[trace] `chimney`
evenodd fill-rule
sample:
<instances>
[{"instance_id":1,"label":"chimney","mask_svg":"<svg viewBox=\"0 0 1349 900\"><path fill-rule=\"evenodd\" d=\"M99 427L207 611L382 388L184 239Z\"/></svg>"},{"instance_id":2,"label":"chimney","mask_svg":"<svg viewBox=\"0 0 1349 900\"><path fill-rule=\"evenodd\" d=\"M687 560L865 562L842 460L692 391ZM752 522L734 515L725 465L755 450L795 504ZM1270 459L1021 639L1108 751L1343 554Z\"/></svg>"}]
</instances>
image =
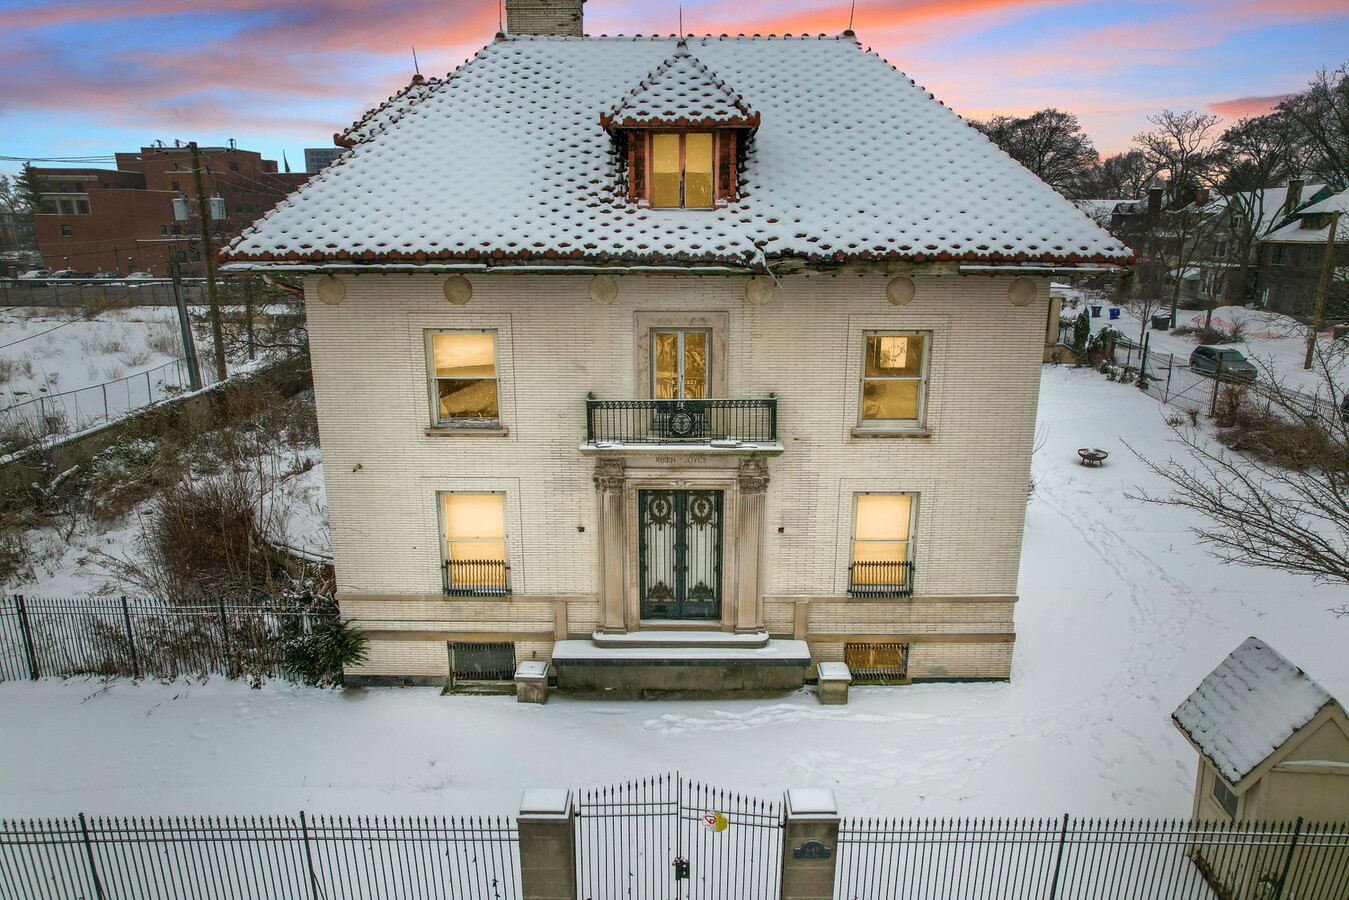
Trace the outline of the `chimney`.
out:
<instances>
[{"instance_id":1,"label":"chimney","mask_svg":"<svg viewBox=\"0 0 1349 900\"><path fill-rule=\"evenodd\" d=\"M1163 200L1164 188L1153 187L1148 190L1147 203L1147 214L1150 216L1156 216L1160 214Z\"/></svg>"},{"instance_id":2,"label":"chimney","mask_svg":"<svg viewBox=\"0 0 1349 900\"><path fill-rule=\"evenodd\" d=\"M506 0L506 31L511 34L538 35L583 36L583 20L582 7L585 0Z\"/></svg>"},{"instance_id":3,"label":"chimney","mask_svg":"<svg viewBox=\"0 0 1349 900\"><path fill-rule=\"evenodd\" d=\"M1304 185L1303 179L1290 179L1288 183L1286 195L1286 200L1284 212L1285 216L1292 215L1301 203L1301 196Z\"/></svg>"},{"instance_id":4,"label":"chimney","mask_svg":"<svg viewBox=\"0 0 1349 900\"><path fill-rule=\"evenodd\" d=\"M1201 187L1195 189L1194 202L1197 207L1203 207L1207 205L1209 201L1210 193L1209 188Z\"/></svg>"}]
</instances>

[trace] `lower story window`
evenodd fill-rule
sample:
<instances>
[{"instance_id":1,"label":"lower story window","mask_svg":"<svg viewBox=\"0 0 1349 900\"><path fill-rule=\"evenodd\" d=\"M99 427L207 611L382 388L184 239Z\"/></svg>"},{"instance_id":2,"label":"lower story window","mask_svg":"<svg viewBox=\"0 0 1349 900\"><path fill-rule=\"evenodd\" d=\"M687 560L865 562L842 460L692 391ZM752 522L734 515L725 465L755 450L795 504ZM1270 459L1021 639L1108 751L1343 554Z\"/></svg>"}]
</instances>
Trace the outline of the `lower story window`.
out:
<instances>
[{"instance_id":1,"label":"lower story window","mask_svg":"<svg viewBox=\"0 0 1349 900\"><path fill-rule=\"evenodd\" d=\"M1215 774L1213 776L1213 796L1229 817L1236 819L1238 801L1236 795L1227 787L1222 778Z\"/></svg>"},{"instance_id":2,"label":"lower story window","mask_svg":"<svg viewBox=\"0 0 1349 900\"><path fill-rule=\"evenodd\" d=\"M445 540L445 554L443 564L445 594L467 596L479 595L500 596L510 595L509 568L507 564L504 517L504 495L499 493L447 493L441 495Z\"/></svg>"},{"instance_id":3,"label":"lower story window","mask_svg":"<svg viewBox=\"0 0 1349 900\"><path fill-rule=\"evenodd\" d=\"M856 497L852 554L848 591L852 596L882 598L912 596L911 526L914 496L905 494L861 494Z\"/></svg>"}]
</instances>

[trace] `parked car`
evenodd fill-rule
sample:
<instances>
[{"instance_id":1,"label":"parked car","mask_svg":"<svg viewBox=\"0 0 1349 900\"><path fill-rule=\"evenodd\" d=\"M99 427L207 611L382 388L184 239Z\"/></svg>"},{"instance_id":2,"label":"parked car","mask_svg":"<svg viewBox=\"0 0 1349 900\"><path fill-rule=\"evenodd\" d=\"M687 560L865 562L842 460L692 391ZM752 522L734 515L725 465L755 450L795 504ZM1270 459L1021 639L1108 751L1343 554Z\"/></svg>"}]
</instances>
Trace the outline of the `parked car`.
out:
<instances>
[{"instance_id":1,"label":"parked car","mask_svg":"<svg viewBox=\"0 0 1349 900\"><path fill-rule=\"evenodd\" d=\"M48 277L55 279L69 279L82 277L82 274L75 270L71 269L63 269L52 272Z\"/></svg>"},{"instance_id":2,"label":"parked car","mask_svg":"<svg viewBox=\"0 0 1349 900\"><path fill-rule=\"evenodd\" d=\"M52 273L48 270L42 269L37 269L23 273L18 276L18 280L23 281L30 281L41 282L47 278L52 277Z\"/></svg>"},{"instance_id":3,"label":"parked car","mask_svg":"<svg viewBox=\"0 0 1349 900\"><path fill-rule=\"evenodd\" d=\"M130 272L126 277L127 280L144 280L158 278L154 274L144 271Z\"/></svg>"},{"instance_id":4,"label":"parked car","mask_svg":"<svg viewBox=\"0 0 1349 900\"><path fill-rule=\"evenodd\" d=\"M92 275L92 277L97 280L107 280L120 279L122 276L114 272L99 272Z\"/></svg>"},{"instance_id":5,"label":"parked car","mask_svg":"<svg viewBox=\"0 0 1349 900\"><path fill-rule=\"evenodd\" d=\"M1204 345L1197 347L1192 353L1190 359L1190 369L1199 374L1217 376L1235 381L1253 382L1257 376L1257 368L1246 359L1240 351L1234 349Z\"/></svg>"}]
</instances>

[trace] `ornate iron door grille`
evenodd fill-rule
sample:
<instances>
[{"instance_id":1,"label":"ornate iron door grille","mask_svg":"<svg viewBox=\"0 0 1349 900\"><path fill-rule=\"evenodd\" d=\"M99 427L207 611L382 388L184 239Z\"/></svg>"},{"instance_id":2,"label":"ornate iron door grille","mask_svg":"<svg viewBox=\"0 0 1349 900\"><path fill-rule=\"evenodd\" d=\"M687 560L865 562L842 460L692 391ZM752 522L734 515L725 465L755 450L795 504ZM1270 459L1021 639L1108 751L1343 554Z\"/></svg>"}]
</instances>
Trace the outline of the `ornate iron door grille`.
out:
<instances>
[{"instance_id":1,"label":"ornate iron door grille","mask_svg":"<svg viewBox=\"0 0 1349 900\"><path fill-rule=\"evenodd\" d=\"M638 490L640 597L642 619L716 620L721 614L722 548L722 510L723 492L718 490Z\"/></svg>"}]
</instances>

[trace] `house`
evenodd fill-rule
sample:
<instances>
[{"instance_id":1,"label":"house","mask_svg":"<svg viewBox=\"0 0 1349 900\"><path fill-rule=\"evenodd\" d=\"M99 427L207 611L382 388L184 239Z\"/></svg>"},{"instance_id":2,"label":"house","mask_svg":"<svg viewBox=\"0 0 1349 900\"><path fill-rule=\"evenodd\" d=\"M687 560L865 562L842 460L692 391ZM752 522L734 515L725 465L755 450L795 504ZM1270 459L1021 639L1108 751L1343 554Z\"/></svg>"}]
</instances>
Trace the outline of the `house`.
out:
<instances>
[{"instance_id":1,"label":"house","mask_svg":"<svg viewBox=\"0 0 1349 900\"><path fill-rule=\"evenodd\" d=\"M1315 201L1297 206L1274 228L1262 236L1258 246L1257 295L1264 306L1286 313L1312 315L1328 253L1331 269L1326 314L1333 317L1349 320L1349 224L1345 221L1349 208L1349 190L1333 193L1324 189L1313 194ZM1332 219L1338 214L1340 218L1332 237Z\"/></svg>"},{"instance_id":2,"label":"house","mask_svg":"<svg viewBox=\"0 0 1349 900\"><path fill-rule=\"evenodd\" d=\"M627 693L690 689L769 690L797 686L818 661L849 661L858 680L1008 679L1011 668L1018 572L1050 278L1101 273L1129 263L1133 253L847 32L834 36L581 37L581 0L535 0L531 25L508 3L508 29L443 81L416 80L338 138L351 148L224 251L227 270L303 275L339 601L370 640L368 661L347 671L352 683L429 683L505 675L520 661L550 660L562 686Z\"/></svg>"},{"instance_id":3,"label":"house","mask_svg":"<svg viewBox=\"0 0 1349 900\"><path fill-rule=\"evenodd\" d=\"M197 247L189 239L197 233L195 221L181 223L174 218L173 200L180 197L195 198L190 150L184 146L152 146L115 154L116 169L78 167L34 169L46 184L34 221L43 268L112 272L153 271L167 275L162 266L173 254L184 264L185 275L204 275ZM226 218L218 222L219 235L229 237L256 219L309 176L277 172L277 164L254 152L226 146L199 148L203 164L203 188L207 196L223 198Z\"/></svg>"}]
</instances>

